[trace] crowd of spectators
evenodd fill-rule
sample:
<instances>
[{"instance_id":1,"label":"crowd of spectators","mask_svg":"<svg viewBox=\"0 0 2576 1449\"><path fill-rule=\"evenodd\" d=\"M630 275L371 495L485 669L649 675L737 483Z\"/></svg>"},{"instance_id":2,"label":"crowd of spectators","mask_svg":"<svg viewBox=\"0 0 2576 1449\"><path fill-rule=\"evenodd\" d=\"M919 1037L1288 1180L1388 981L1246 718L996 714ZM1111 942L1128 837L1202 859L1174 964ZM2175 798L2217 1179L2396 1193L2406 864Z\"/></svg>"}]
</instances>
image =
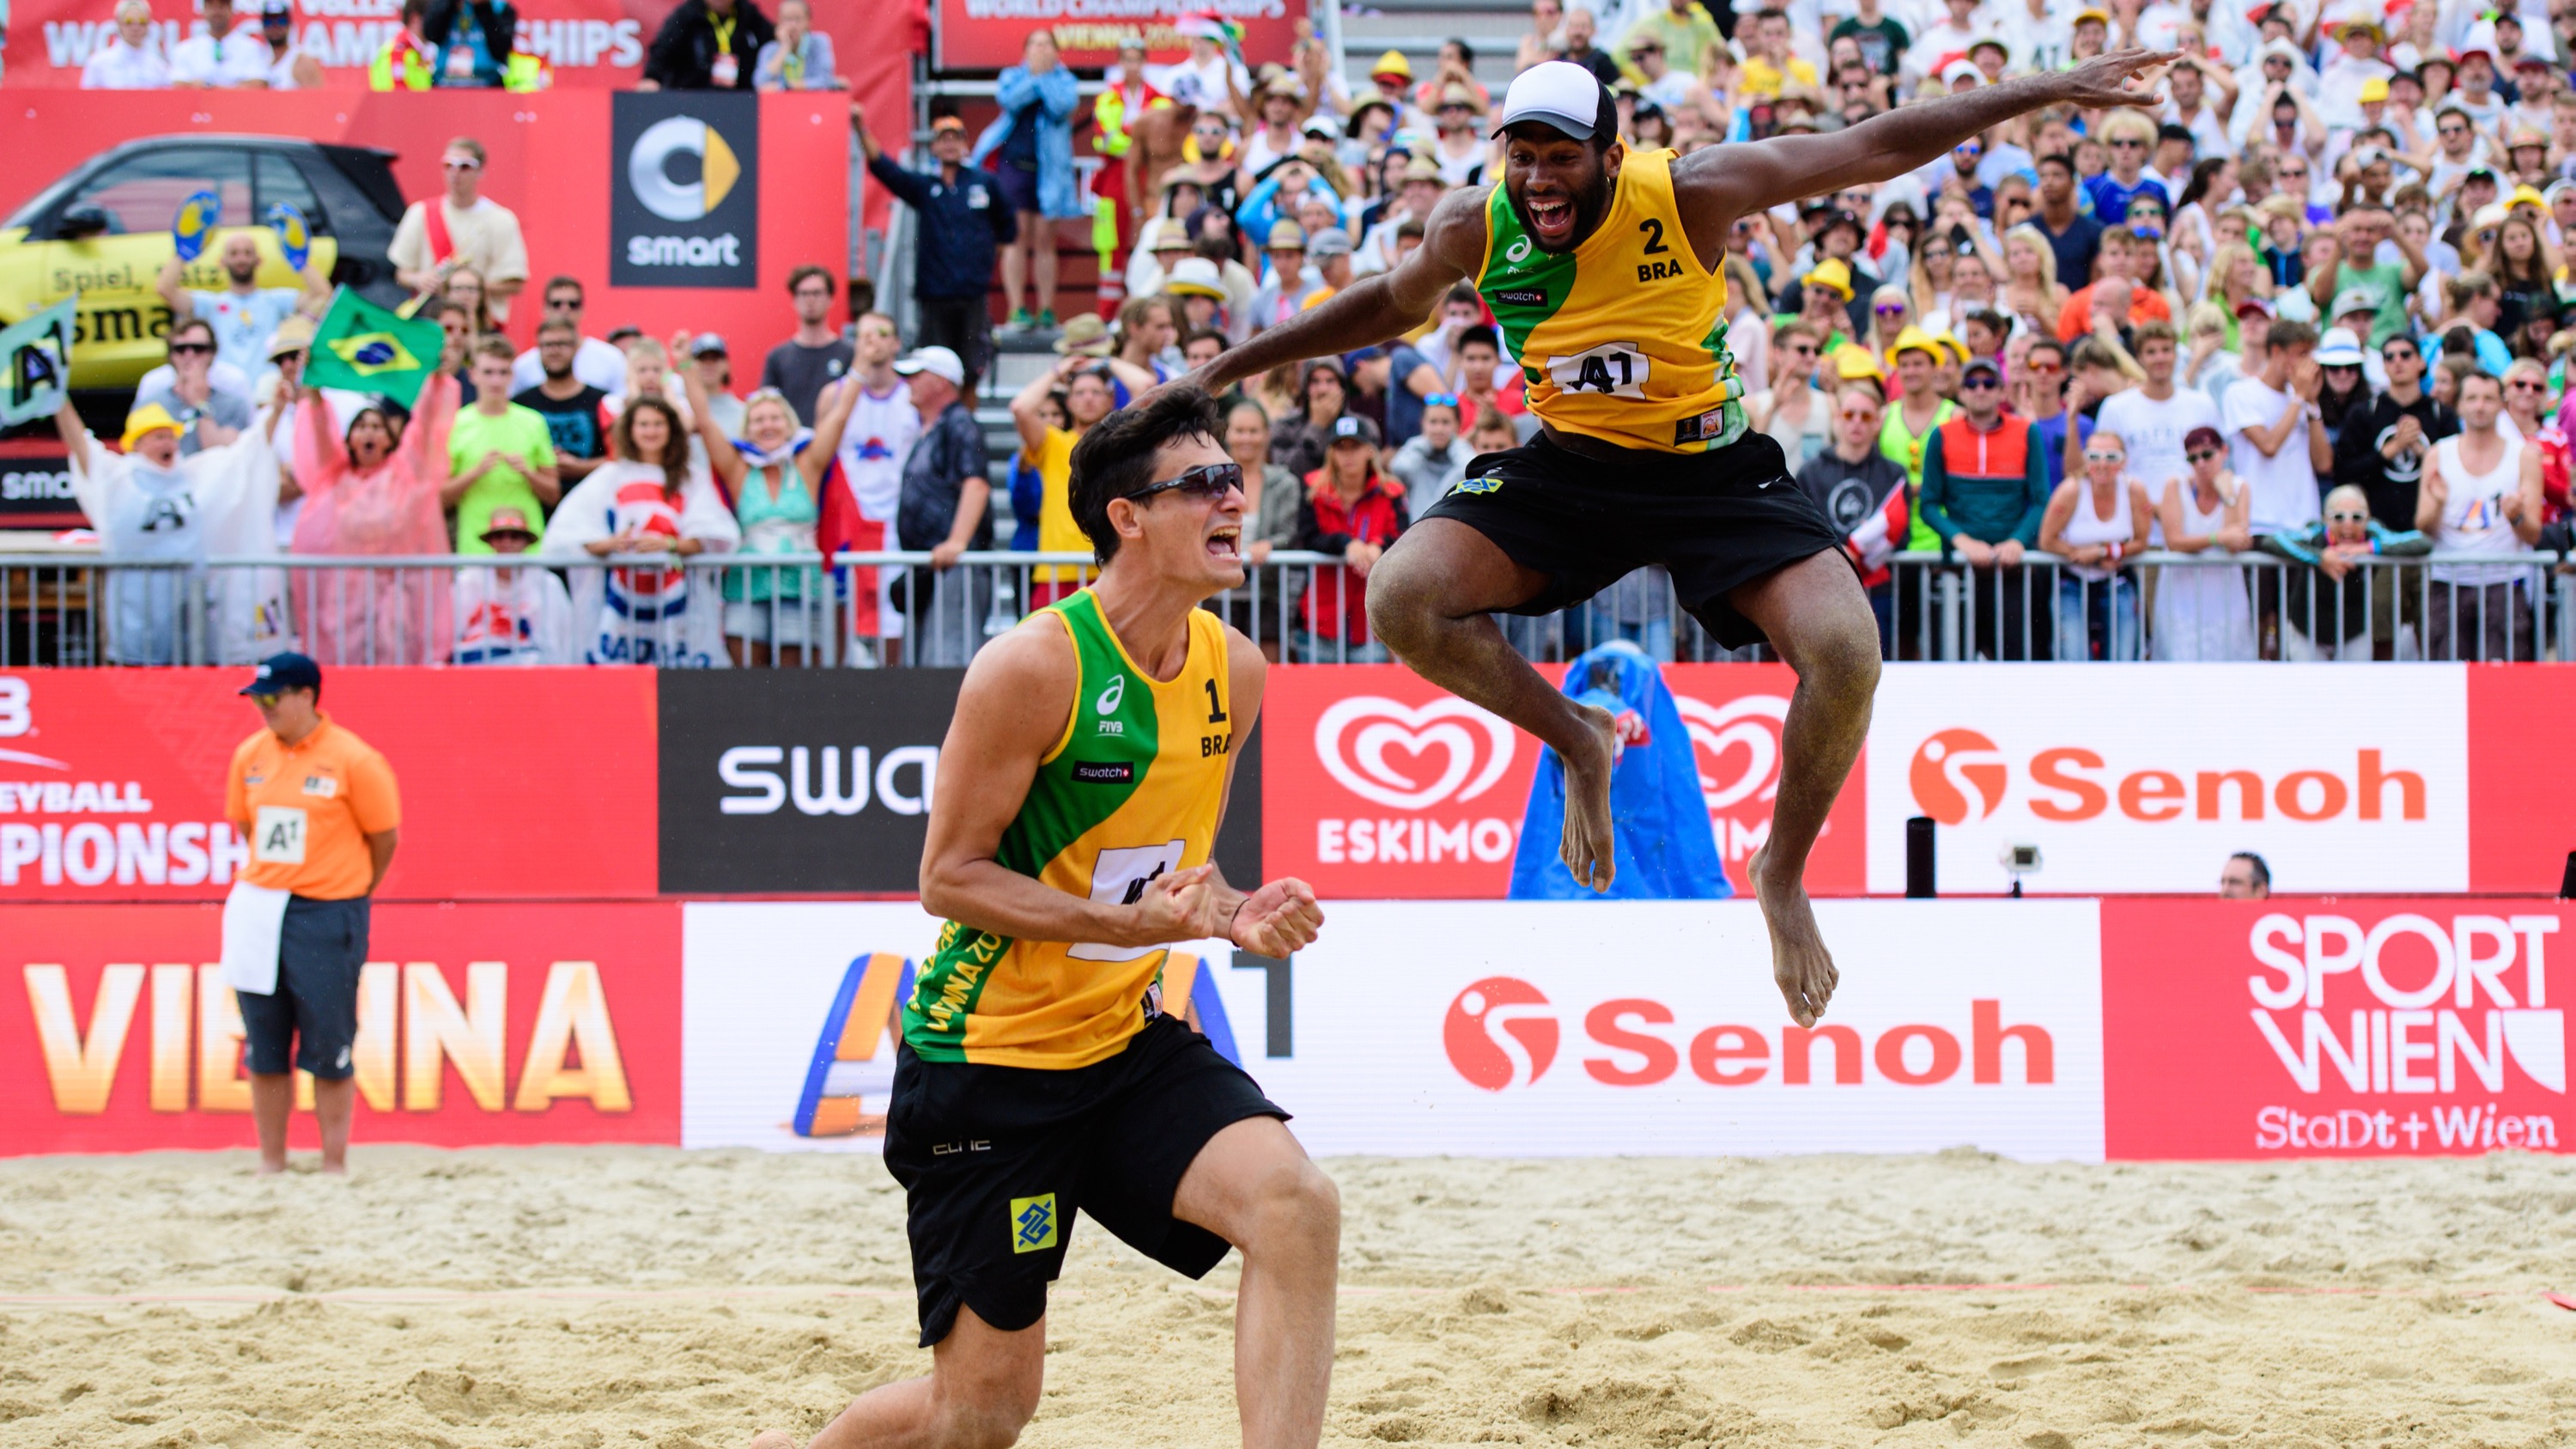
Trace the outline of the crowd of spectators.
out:
<instances>
[{"instance_id":1,"label":"crowd of spectators","mask_svg":"<svg viewBox=\"0 0 2576 1449\"><path fill-rule=\"evenodd\" d=\"M2541 641L2529 571L2455 557L2567 546L2566 355L2576 343L2564 248L2576 243L2576 6L2488 18L2461 0L2225 5L2121 0L2106 11L2052 0L1799 0L1796 8L1712 12L1694 0L1629 5L1624 22L1538 0L1512 61L1573 60L1614 88L1624 144L1680 151L1831 129L2130 43L2179 49L2160 110L2043 109L1971 138L1921 171L1740 219L1725 243L1729 352L1750 414L1846 536L1895 655L1919 652L1932 591L1896 554L1934 554L1968 592L1972 653L1991 658L2530 657ZM515 217L478 193L485 154L467 138L447 148L445 196L411 207L391 259L445 330L444 411L339 407L333 428L296 428L297 325L318 294L187 293L153 405L177 437L172 469L263 429L279 470L276 537L301 552L372 552L352 527L307 539L312 473L428 490L458 551L925 549L944 567L899 602L927 620L916 657L962 660L1001 603L1028 608L1074 585L1073 569L1038 568L1028 598L1003 602L943 565L990 543L1001 494L1022 549L1080 549L1064 497L1072 441L1131 397L1405 259L1443 196L1500 179L1474 47L1454 39L1423 65L1388 50L1362 85L1304 28L1287 55L1246 58L1216 20L1184 17L1189 53L1164 65L1131 46L1097 82L1065 67L1043 28L996 84L996 115L978 127L938 106L917 161L851 111L870 176L916 215L915 334L842 299L821 267L788 279L795 327L740 398L724 337L591 334L578 279L548 280L532 349L490 345L533 275ZM1299 658L1370 658L1365 578L1385 546L1484 454L1534 435L1511 335L1463 284L1416 331L1377 347L1280 366L1228 396L1228 449L1246 463L1249 556L1312 548L1343 562L1297 582L1291 623L1262 642ZM649 84L832 86L831 53L796 0L770 21L747 0L683 0L652 43ZM896 607L887 579L732 581L688 615L680 662L790 658L821 643L779 619L829 589ZM501 4L412 0L404 19L428 84L478 83ZM994 318L1058 361L1007 399L1020 448L990 458L971 412L994 365ZM688 608L683 575L614 570L597 580L607 615L668 624ZM1615 629L1668 654L1674 644L1649 572L1601 598ZM1060 309L1059 253L1096 252L1098 311ZM578 657L639 657L594 627L590 601L574 606ZM2244 569L2137 564L2148 549L2267 564ZM453 601L421 588L382 609L440 618Z\"/></svg>"},{"instance_id":2,"label":"crowd of spectators","mask_svg":"<svg viewBox=\"0 0 2576 1449\"><path fill-rule=\"evenodd\" d=\"M1921 171L1740 220L1727 244L1730 349L1752 414L1849 537L1897 654L1917 650L1926 589L1899 589L1888 561L1898 551L1937 552L1967 583L1984 657L2532 656L2535 592L2494 564L2362 571L2356 554L2515 552L2564 541L2568 442L2560 421L2576 308L2562 253L2576 241L2576 5L2494 14L2464 0L2326 0L2236 8L2206 0L1803 0L1784 10L1653 0L1623 10L1537 0L1513 61L1575 60L1615 89L1624 144L1678 150L1831 129L2129 44L2179 50L2160 110L2043 109L1972 138ZM908 172L863 134L877 177L921 213L924 334L984 370L987 258L998 245L1010 327L1056 338L1068 366L1013 404L1027 445L1006 470L1058 490L1039 416L1078 434L1085 396L1124 397L1402 260L1447 192L1501 179L1471 44L1454 39L1426 66L1388 50L1361 91L1310 33L1283 56L1242 57L1211 24L1171 66L1129 50L1082 104L1044 33L1004 78L1004 115L977 139L953 116L934 120L935 171ZM1477 450L1532 433L1510 337L1464 286L1418 331L1378 348L1281 367L1241 389L1269 436L1256 497L1257 547L1317 546L1346 555L1355 594L1388 529L1435 499ZM1048 261L1085 217L1104 264L1100 322L1058 318ZM1336 651L1366 648L1364 618L1327 593L1302 616ZM2296 568L2138 568L2146 549L2279 556ZM1091 200L1048 193L1080 145L1109 162ZM2349 485L2368 517L2337 522L2331 490ZM1355 504L1383 493L1393 518L1353 524ZM1304 502L1272 508L1260 496L1282 482Z\"/></svg>"}]
</instances>

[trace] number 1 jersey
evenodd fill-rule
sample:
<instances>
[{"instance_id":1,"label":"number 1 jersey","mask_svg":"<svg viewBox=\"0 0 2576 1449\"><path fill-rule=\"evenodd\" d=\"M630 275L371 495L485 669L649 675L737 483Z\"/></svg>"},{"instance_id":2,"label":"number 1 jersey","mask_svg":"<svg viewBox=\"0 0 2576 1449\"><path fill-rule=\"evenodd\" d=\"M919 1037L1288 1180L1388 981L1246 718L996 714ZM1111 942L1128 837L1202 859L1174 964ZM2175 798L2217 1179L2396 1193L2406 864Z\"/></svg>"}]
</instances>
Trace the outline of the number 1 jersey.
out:
<instances>
[{"instance_id":1,"label":"number 1 jersey","mask_svg":"<svg viewBox=\"0 0 2576 1449\"><path fill-rule=\"evenodd\" d=\"M1734 442L1745 430L1740 384L1727 340L1725 276L1702 268L1684 230L1673 191L1671 151L1628 152L1603 221L1571 254L1539 250L1499 184L1488 193L1488 248L1476 283L1524 371L1530 409L1553 427L1627 447L1667 452L1701 452Z\"/></svg>"},{"instance_id":2,"label":"number 1 jersey","mask_svg":"<svg viewBox=\"0 0 2576 1449\"><path fill-rule=\"evenodd\" d=\"M1100 901L1134 903L1154 878L1209 860L1224 798L1233 737L1226 626L1209 610L1190 612L1187 658L1174 680L1157 683L1129 657L1087 588L1041 611L1064 625L1077 652L1078 680L1071 720L1039 767L996 855L1001 865L1063 892ZM1114 1056L1146 1022L1146 995L1157 983L1168 948L1018 940L949 921L903 1012L904 1040L924 1059L1066 1070Z\"/></svg>"}]
</instances>

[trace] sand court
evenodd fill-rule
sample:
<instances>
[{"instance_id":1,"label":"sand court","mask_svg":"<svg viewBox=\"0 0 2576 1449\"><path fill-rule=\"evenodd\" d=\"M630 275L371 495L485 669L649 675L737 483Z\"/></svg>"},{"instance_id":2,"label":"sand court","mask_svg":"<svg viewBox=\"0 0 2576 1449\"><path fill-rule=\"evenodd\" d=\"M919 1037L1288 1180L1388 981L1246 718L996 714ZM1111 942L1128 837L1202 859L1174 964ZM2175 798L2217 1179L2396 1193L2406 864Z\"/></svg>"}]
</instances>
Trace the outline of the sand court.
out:
<instances>
[{"instance_id":1,"label":"sand court","mask_svg":"<svg viewBox=\"0 0 2576 1449\"><path fill-rule=\"evenodd\" d=\"M2032 1166L1962 1151L1931 1156L1609 1161L1330 1160L1345 1199L1341 1329L1327 1441L1440 1444L2553 1444L2576 1422L2576 1318L2540 1295L2576 1283L2576 1178L2545 1158L2236 1165ZM359 1147L351 1181L254 1178L247 1153L0 1162L0 1441L11 1445L734 1446L772 1425L810 1434L858 1390L920 1372L898 1191L870 1160L628 1148L431 1150ZM1188 1285L1083 1223L1055 1299L1046 1398L1022 1442L1042 1449L1233 1443L1231 1263Z\"/></svg>"}]
</instances>

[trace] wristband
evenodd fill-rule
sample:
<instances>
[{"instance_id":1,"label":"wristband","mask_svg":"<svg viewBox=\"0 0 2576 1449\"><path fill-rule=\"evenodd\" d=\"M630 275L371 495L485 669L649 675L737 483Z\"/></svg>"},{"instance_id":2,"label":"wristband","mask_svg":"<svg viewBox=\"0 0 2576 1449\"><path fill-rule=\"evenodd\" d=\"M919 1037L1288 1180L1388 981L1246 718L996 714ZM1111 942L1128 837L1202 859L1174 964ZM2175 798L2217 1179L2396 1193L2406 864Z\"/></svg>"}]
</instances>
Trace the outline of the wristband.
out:
<instances>
[{"instance_id":1,"label":"wristband","mask_svg":"<svg viewBox=\"0 0 2576 1449\"><path fill-rule=\"evenodd\" d=\"M1225 935L1229 943L1242 949L1242 944L1235 935L1236 924L1242 910L1249 902L1250 897L1248 893L1239 903L1229 918L1228 926Z\"/></svg>"}]
</instances>

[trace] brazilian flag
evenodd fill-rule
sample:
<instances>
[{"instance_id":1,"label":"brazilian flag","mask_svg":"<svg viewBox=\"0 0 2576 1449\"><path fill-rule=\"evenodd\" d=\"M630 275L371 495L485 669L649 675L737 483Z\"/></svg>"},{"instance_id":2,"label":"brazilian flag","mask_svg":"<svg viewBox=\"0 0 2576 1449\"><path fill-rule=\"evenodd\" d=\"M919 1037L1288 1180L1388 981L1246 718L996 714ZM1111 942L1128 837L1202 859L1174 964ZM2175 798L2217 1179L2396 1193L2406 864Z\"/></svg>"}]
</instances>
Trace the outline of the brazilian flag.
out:
<instances>
[{"instance_id":1,"label":"brazilian flag","mask_svg":"<svg viewBox=\"0 0 2576 1449\"><path fill-rule=\"evenodd\" d=\"M415 406L419 392L436 367L442 351L443 331L434 319L407 319L368 301L344 286L338 289L318 328L303 374L304 385L386 395L406 408Z\"/></svg>"}]
</instances>

